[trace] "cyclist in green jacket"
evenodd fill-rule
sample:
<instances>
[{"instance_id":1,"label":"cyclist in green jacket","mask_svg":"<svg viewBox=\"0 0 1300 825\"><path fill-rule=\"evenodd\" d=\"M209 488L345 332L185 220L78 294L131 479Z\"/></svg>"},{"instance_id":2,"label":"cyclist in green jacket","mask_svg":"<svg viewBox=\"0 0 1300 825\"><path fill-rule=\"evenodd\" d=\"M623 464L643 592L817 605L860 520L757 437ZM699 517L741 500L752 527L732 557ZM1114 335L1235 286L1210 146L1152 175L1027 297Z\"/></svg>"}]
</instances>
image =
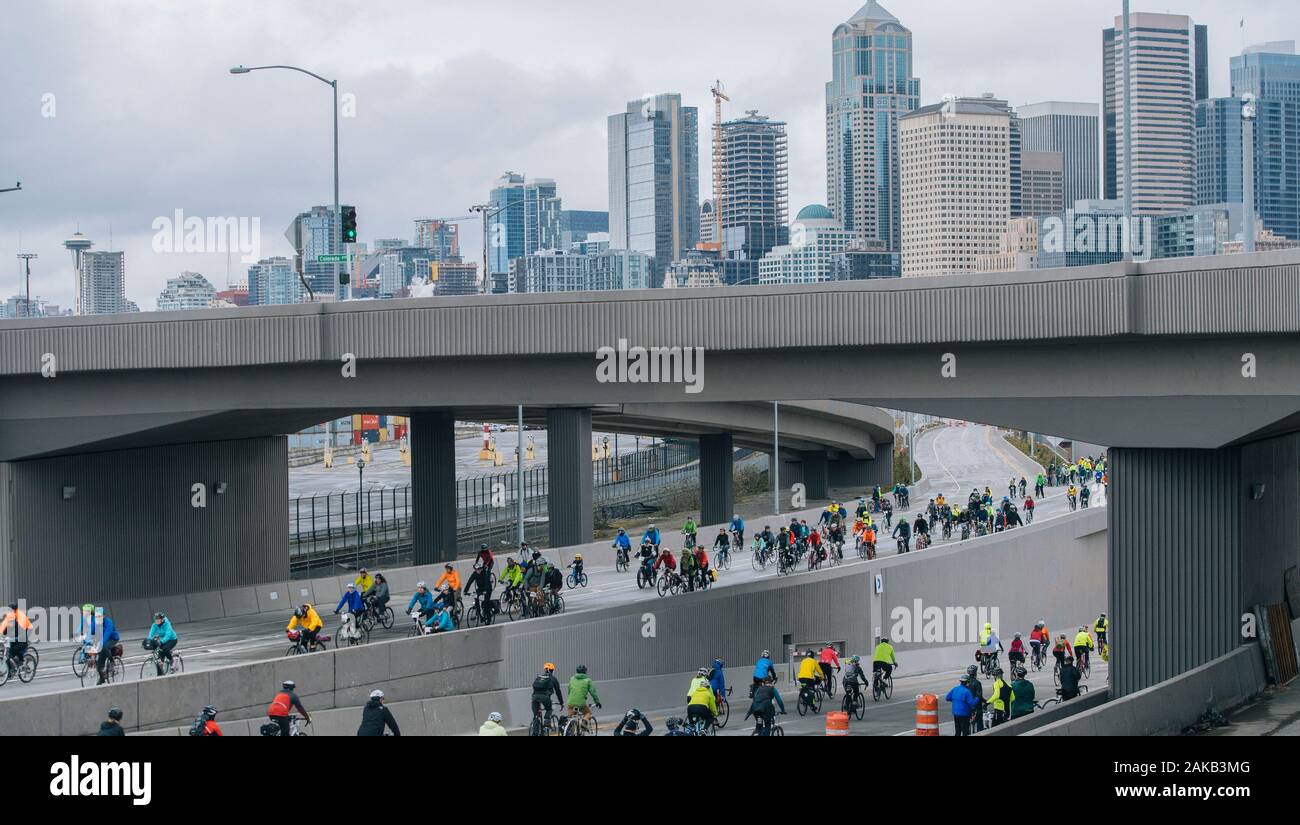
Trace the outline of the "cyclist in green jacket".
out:
<instances>
[{"instance_id":1,"label":"cyclist in green jacket","mask_svg":"<svg viewBox=\"0 0 1300 825\"><path fill-rule=\"evenodd\" d=\"M587 674L587 666L579 665L569 683L566 705L570 717L580 714L585 717L590 717L590 710L587 700L589 695L598 709L602 707L593 681Z\"/></svg>"}]
</instances>

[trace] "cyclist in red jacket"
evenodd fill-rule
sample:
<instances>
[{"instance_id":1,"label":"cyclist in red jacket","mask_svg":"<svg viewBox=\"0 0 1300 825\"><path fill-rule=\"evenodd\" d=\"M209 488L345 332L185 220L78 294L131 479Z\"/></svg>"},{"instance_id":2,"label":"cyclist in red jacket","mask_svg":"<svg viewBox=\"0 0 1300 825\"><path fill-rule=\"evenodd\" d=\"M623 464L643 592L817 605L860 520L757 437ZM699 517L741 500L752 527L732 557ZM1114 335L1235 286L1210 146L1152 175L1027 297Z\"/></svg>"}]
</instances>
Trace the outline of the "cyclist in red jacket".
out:
<instances>
[{"instance_id":1,"label":"cyclist in red jacket","mask_svg":"<svg viewBox=\"0 0 1300 825\"><path fill-rule=\"evenodd\" d=\"M819 654L819 662L820 668L823 674L825 684L829 685L831 676L831 672L832 666L837 673L841 668L841 663L839 658L837 649L828 641Z\"/></svg>"}]
</instances>

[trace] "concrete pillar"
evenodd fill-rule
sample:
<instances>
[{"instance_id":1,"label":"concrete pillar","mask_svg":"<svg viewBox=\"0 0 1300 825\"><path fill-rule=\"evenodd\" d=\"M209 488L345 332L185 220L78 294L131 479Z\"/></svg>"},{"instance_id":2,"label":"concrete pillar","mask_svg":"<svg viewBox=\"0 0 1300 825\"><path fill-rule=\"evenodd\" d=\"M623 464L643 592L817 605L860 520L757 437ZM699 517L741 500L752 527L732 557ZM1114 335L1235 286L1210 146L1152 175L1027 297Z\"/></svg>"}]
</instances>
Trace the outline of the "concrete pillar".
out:
<instances>
[{"instance_id":1,"label":"concrete pillar","mask_svg":"<svg viewBox=\"0 0 1300 825\"><path fill-rule=\"evenodd\" d=\"M733 438L731 434L701 435L700 440L700 476L701 506L700 525L727 524L734 513L733 450Z\"/></svg>"},{"instance_id":2,"label":"concrete pillar","mask_svg":"<svg viewBox=\"0 0 1300 825\"><path fill-rule=\"evenodd\" d=\"M804 467L803 478L807 497L810 501L828 498L828 468L829 462L825 452L820 450L814 451L802 451L800 455Z\"/></svg>"},{"instance_id":3,"label":"concrete pillar","mask_svg":"<svg viewBox=\"0 0 1300 825\"><path fill-rule=\"evenodd\" d=\"M556 408L547 411L547 429L549 542L552 547L571 546L591 542L593 531L592 422L590 408Z\"/></svg>"},{"instance_id":4,"label":"concrete pillar","mask_svg":"<svg viewBox=\"0 0 1300 825\"><path fill-rule=\"evenodd\" d=\"M1112 697L1128 695L1178 675L1232 651L1240 643L1241 531L1242 484L1240 448L1215 449L1110 449L1111 479L1108 494L1108 616L1113 622L1110 679Z\"/></svg>"},{"instance_id":5,"label":"concrete pillar","mask_svg":"<svg viewBox=\"0 0 1300 825\"><path fill-rule=\"evenodd\" d=\"M457 497L454 416L451 412L424 412L411 415L409 434L411 459L411 510L414 563L420 565L452 560L457 557Z\"/></svg>"}]
</instances>

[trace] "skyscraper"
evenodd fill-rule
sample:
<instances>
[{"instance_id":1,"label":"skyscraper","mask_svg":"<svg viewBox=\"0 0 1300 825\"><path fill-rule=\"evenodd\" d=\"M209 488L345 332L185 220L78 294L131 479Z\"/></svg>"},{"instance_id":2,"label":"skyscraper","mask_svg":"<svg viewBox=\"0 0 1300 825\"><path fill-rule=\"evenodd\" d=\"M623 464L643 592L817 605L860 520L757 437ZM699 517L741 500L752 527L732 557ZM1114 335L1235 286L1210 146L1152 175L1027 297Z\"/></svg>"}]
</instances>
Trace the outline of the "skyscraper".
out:
<instances>
[{"instance_id":1,"label":"skyscraper","mask_svg":"<svg viewBox=\"0 0 1300 825\"><path fill-rule=\"evenodd\" d=\"M216 294L215 288L202 274L193 272L183 272L178 276L169 279L157 302L157 311L167 311L208 308L212 304Z\"/></svg>"},{"instance_id":2,"label":"skyscraper","mask_svg":"<svg viewBox=\"0 0 1300 825\"><path fill-rule=\"evenodd\" d=\"M833 31L832 42L832 79L826 85L827 149L827 205L845 231L860 231L869 239L883 241L890 252L901 249L898 120L919 106L919 80L912 75L912 34L894 16L873 0Z\"/></svg>"},{"instance_id":3,"label":"skyscraper","mask_svg":"<svg viewBox=\"0 0 1300 825\"><path fill-rule=\"evenodd\" d=\"M757 279L757 262L774 247L788 242L788 173L786 123L773 121L751 110L745 117L726 122L722 127L723 165L726 196L723 201L721 214L724 279L731 283Z\"/></svg>"},{"instance_id":4,"label":"skyscraper","mask_svg":"<svg viewBox=\"0 0 1300 825\"><path fill-rule=\"evenodd\" d=\"M125 272L123 252L97 251L83 251L81 255L80 288L80 314L86 315L119 313L137 311L134 305L125 298Z\"/></svg>"},{"instance_id":5,"label":"skyscraper","mask_svg":"<svg viewBox=\"0 0 1300 825\"><path fill-rule=\"evenodd\" d=\"M248 305L266 305L298 303L302 301L303 293L302 286L292 260L285 257L274 257L260 260L248 268Z\"/></svg>"},{"instance_id":6,"label":"skyscraper","mask_svg":"<svg viewBox=\"0 0 1300 825\"><path fill-rule=\"evenodd\" d=\"M1024 152L1021 159L1022 181L1022 199L1021 214L1025 217L1036 217L1064 212L1066 202L1064 195L1064 158L1062 152Z\"/></svg>"},{"instance_id":7,"label":"skyscraper","mask_svg":"<svg viewBox=\"0 0 1300 825\"><path fill-rule=\"evenodd\" d=\"M1239 101L1245 93L1253 94L1256 99L1256 119L1254 129L1255 191L1255 208L1264 229L1292 240L1300 240L1300 56L1296 56L1294 40L1249 46L1242 55L1231 57L1230 64L1232 96Z\"/></svg>"},{"instance_id":8,"label":"skyscraper","mask_svg":"<svg viewBox=\"0 0 1300 825\"><path fill-rule=\"evenodd\" d=\"M1095 200L1100 196L1099 129L1098 105L1092 103L1049 101L1018 107L1017 112L1021 120L1023 152L1058 152L1062 155L1064 204L1069 206L1078 200Z\"/></svg>"},{"instance_id":9,"label":"skyscraper","mask_svg":"<svg viewBox=\"0 0 1300 825\"><path fill-rule=\"evenodd\" d=\"M1011 116L1003 106L966 99L926 106L899 119L901 167L902 277L973 272L978 255L997 253L1010 215L1010 174Z\"/></svg>"},{"instance_id":10,"label":"skyscraper","mask_svg":"<svg viewBox=\"0 0 1300 825\"><path fill-rule=\"evenodd\" d=\"M494 211L488 227L489 239L489 270L492 274L493 292L502 292L509 275L511 261L532 254L540 249L553 247L560 232L560 204L555 180L538 178L530 182L524 175L513 172L505 172L490 192L489 203Z\"/></svg>"},{"instance_id":11,"label":"skyscraper","mask_svg":"<svg viewBox=\"0 0 1300 825\"><path fill-rule=\"evenodd\" d=\"M332 206L314 206L309 211L299 214L290 228L290 234L295 242L297 265L317 298L332 297L336 294L335 277L336 263L319 261L318 256L332 254L335 248L333 242L336 226ZM347 272L346 264L337 264L338 271Z\"/></svg>"},{"instance_id":12,"label":"skyscraper","mask_svg":"<svg viewBox=\"0 0 1300 825\"><path fill-rule=\"evenodd\" d=\"M1134 215L1150 215L1186 209L1196 201L1195 102L1208 97L1207 33L1204 25L1197 25L1186 15L1134 13L1130 17L1131 107L1133 131L1132 142L1132 207ZM1103 31L1104 190L1107 199L1122 199L1125 190L1124 71L1122 17L1115 17L1115 27Z\"/></svg>"},{"instance_id":13,"label":"skyscraper","mask_svg":"<svg viewBox=\"0 0 1300 825\"><path fill-rule=\"evenodd\" d=\"M1243 197L1242 103L1238 97L1208 98L1197 102L1195 116L1197 160L1197 177L1196 204L1201 205L1224 203L1242 203Z\"/></svg>"},{"instance_id":14,"label":"skyscraper","mask_svg":"<svg viewBox=\"0 0 1300 825\"><path fill-rule=\"evenodd\" d=\"M413 246L436 250L436 259L441 260L460 256L459 241L459 225L441 220L424 218L415 220L415 238ZM380 248L378 240L375 247Z\"/></svg>"},{"instance_id":15,"label":"skyscraper","mask_svg":"<svg viewBox=\"0 0 1300 825\"><path fill-rule=\"evenodd\" d=\"M668 93L629 102L625 111L608 117L609 207L610 240L612 249L637 251L654 257L652 287L659 288L667 265L693 249L699 241L698 109L683 106L680 94Z\"/></svg>"}]
</instances>

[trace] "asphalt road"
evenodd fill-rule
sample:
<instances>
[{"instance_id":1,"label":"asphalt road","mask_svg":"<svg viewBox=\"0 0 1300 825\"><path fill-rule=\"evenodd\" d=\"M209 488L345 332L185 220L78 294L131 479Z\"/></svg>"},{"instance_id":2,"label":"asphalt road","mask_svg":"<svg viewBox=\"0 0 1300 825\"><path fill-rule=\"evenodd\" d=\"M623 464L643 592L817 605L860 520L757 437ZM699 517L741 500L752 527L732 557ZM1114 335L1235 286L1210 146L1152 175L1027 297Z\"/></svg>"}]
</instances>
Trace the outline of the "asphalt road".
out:
<instances>
[{"instance_id":1,"label":"asphalt road","mask_svg":"<svg viewBox=\"0 0 1300 825\"><path fill-rule=\"evenodd\" d=\"M945 494L965 500L971 486L1003 486L1019 452L1005 444L993 429L971 425L926 433L917 440L918 462L928 477L933 477ZM284 656L289 646L283 632L290 616L261 615L179 624L175 628L180 640L177 650L184 657L186 672ZM591 584L586 588L565 592L567 611L586 610L639 601L656 601L659 597L651 590L638 590L634 572L617 574L610 568L588 567ZM24 685L14 680L0 689L0 698L72 689L82 686L71 669L74 645L41 645L41 665L34 682ZM778 575L772 567L760 573L753 571L747 550L737 556L731 569L720 574L717 586L723 587ZM137 680L145 653L138 645L148 628L119 628L123 631L127 680ZM1063 488L1050 489L1038 510L1037 521L1068 513ZM372 634L372 642L404 637L408 629L400 612L393 630ZM338 627L330 605L317 605L331 633ZM410 594L394 594L394 610L404 607ZM893 554L892 542L881 542L883 555ZM951 473L953 482L944 487L939 473ZM846 556L845 564L862 564L855 556ZM629 530L636 538L641 530ZM949 544L940 539L935 545ZM690 598L686 595L669 598Z\"/></svg>"}]
</instances>

